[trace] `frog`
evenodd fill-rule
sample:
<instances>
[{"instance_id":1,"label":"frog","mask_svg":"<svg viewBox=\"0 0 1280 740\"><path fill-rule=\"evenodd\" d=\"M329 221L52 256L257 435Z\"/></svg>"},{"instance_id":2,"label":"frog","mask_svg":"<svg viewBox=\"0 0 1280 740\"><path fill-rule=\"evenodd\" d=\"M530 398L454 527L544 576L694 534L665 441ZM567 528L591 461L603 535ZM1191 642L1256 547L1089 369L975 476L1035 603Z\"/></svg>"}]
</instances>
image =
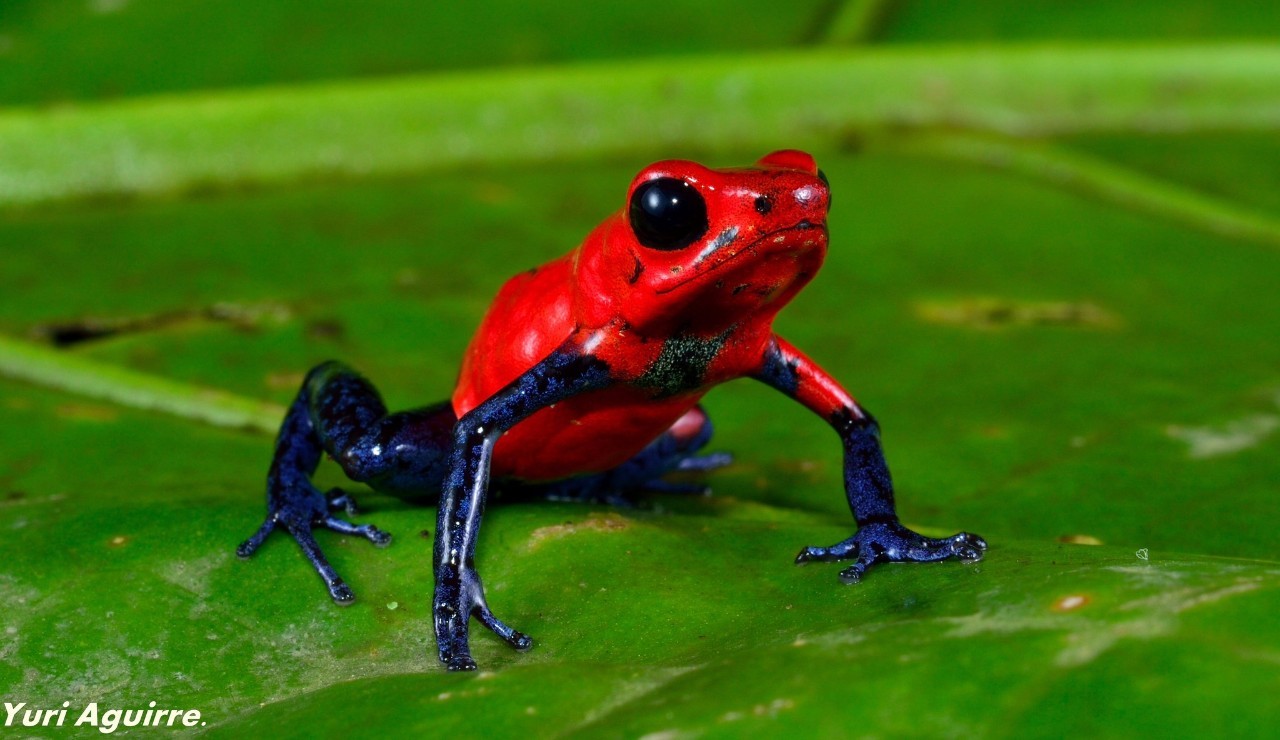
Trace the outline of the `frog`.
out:
<instances>
[{"instance_id":1,"label":"frog","mask_svg":"<svg viewBox=\"0 0 1280 740\"><path fill-rule=\"evenodd\" d=\"M493 615L476 564L477 541L490 488L530 486L551 498L609 502L628 492L672 489L669 472L711 470L729 463L725 453L704 453L713 429L701 399L712 387L737 378L754 378L808 408L834 430L843 448L843 490L856 527L849 538L828 546L804 546L796 563L848 561L838 579L857 584L873 565L890 562L978 561L988 547L983 537L966 532L936 539L913 531L900 521L877 422L830 374L772 329L776 315L815 277L828 251L829 180L808 152L791 149L771 152L749 167L713 169L689 160L661 160L642 169L630 183L622 208L605 218L577 247L555 260L513 276L501 287L465 351L452 397L433 405L392 414L371 382L343 362L327 361L308 372L281 425L267 477L267 515L261 527L236 550L245 559L278 527L292 536L339 606L355 598L319 547L313 531L321 528L387 545L391 535L371 524L356 524L340 515L356 513L352 497L340 488L321 493L311 479L324 455L336 461L347 477L381 491L438 498L433 561L432 621L439 661L452 672L476 670L469 639L472 618L517 650L529 650L533 639Z\"/></svg>"}]
</instances>

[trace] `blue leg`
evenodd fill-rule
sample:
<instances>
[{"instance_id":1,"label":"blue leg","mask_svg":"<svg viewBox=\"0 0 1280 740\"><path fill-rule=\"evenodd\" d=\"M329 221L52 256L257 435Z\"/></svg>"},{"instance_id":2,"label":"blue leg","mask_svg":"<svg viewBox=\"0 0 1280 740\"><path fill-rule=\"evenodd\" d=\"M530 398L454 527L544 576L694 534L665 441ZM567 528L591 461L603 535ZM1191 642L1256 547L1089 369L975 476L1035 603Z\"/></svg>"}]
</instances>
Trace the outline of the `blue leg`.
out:
<instances>
[{"instance_id":1,"label":"blue leg","mask_svg":"<svg viewBox=\"0 0 1280 740\"><path fill-rule=\"evenodd\" d=\"M390 535L372 525L357 525L333 515L338 509L354 515L356 506L349 495L336 488L325 495L310 480L325 452L338 462L350 478L390 492L437 492L446 470L450 433L456 418L448 405L390 415L377 392L366 380L342 364L330 362L310 371L280 430L268 479L266 519L259 529L236 550L240 558L252 555L277 526L281 526L294 538L325 583L334 602L344 605L354 600L354 595L328 562L313 535L314 528L323 527L342 534L361 536L380 546L390 543Z\"/></svg>"},{"instance_id":2,"label":"blue leg","mask_svg":"<svg viewBox=\"0 0 1280 740\"><path fill-rule=\"evenodd\" d=\"M435 574L433 613L439 660L451 670L474 670L476 666L469 649L469 623L472 616L514 648L522 650L531 647L531 639L497 619L488 606L475 562L475 547L489 487L491 452L503 433L538 410L580 393L605 387L611 382L608 365L584 351L585 337L574 337L459 420L454 428L449 469L441 494L433 559Z\"/></svg>"},{"instance_id":3,"label":"blue leg","mask_svg":"<svg viewBox=\"0 0 1280 740\"><path fill-rule=\"evenodd\" d=\"M535 494L551 500L604 504L627 507L635 505L634 496L646 493L707 494L706 486L693 483L680 483L663 480L666 474L679 471L706 471L725 466L733 460L728 453L697 454L711 439L713 427L706 412L699 406L688 412L669 429L635 456L612 470L531 488Z\"/></svg>"},{"instance_id":4,"label":"blue leg","mask_svg":"<svg viewBox=\"0 0 1280 740\"><path fill-rule=\"evenodd\" d=\"M845 445L845 478L847 497L858 528L852 537L829 547L806 546L797 556L796 562L853 560L852 564L838 574L843 583L858 583L872 565L888 562L932 562L954 558L969 562L981 560L988 544L979 536L965 532L944 538L930 538L913 531L901 524L896 513L891 478L881 450L879 428L869 413L857 419L847 413L837 412L833 417L833 422Z\"/></svg>"},{"instance_id":5,"label":"blue leg","mask_svg":"<svg viewBox=\"0 0 1280 740\"><path fill-rule=\"evenodd\" d=\"M796 562L853 560L852 564L839 573L844 583L858 583L872 565L887 562L930 562L954 558L966 561L980 560L988 545L980 536L964 532L945 538L930 538L906 528L897 517L892 480L881 448L879 428L873 417L863 409L828 374L776 335L763 356L755 376L825 417L839 436L844 448L844 478L846 497L858 529L852 537L829 547L806 547L797 555Z\"/></svg>"}]
</instances>

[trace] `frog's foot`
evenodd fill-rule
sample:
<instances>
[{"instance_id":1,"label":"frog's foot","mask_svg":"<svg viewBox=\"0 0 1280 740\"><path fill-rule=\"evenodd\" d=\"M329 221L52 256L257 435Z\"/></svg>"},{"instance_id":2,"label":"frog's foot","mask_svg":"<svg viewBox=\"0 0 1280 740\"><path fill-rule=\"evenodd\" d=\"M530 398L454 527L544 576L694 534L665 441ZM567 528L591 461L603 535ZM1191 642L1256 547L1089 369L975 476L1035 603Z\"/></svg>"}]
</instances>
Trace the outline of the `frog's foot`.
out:
<instances>
[{"instance_id":1,"label":"frog's foot","mask_svg":"<svg viewBox=\"0 0 1280 740\"><path fill-rule=\"evenodd\" d=\"M355 504L349 495L335 488L326 496L308 485L300 491L298 487L291 487L269 497L268 515L260 528L237 548L237 555L242 558L249 558L279 524L293 537L324 582L333 600L340 605L350 604L354 599L354 594L328 562L313 535L313 527L320 526L342 534L362 536L379 546L390 544L391 535L370 524L358 525L334 516L331 512L339 510L355 513Z\"/></svg>"},{"instance_id":2,"label":"frog's foot","mask_svg":"<svg viewBox=\"0 0 1280 740\"><path fill-rule=\"evenodd\" d=\"M477 667L470 654L469 643L469 623L471 615L515 649L523 651L532 647L533 641L529 636L512 628L496 618L485 602L478 574L471 568L459 569L445 565L437 571L433 610L439 660L451 671L472 671Z\"/></svg>"},{"instance_id":3,"label":"frog's foot","mask_svg":"<svg viewBox=\"0 0 1280 740\"><path fill-rule=\"evenodd\" d=\"M830 547L807 547L795 558L798 564L814 561L831 561L854 560L853 564L839 573L840 580L848 584L857 583L872 565L887 562L931 562L954 558L967 562L981 560L988 545L980 536L964 532L945 538L938 539L925 537L894 521L869 523L860 527L854 536Z\"/></svg>"}]
</instances>

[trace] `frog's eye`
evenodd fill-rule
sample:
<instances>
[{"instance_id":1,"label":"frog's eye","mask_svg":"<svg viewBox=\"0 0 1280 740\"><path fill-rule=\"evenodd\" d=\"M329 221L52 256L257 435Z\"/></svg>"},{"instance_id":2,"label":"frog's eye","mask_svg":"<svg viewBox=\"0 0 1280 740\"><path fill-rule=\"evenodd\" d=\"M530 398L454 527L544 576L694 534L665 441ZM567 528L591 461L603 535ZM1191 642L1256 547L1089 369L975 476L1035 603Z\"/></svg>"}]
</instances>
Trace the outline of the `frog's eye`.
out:
<instances>
[{"instance_id":1,"label":"frog's eye","mask_svg":"<svg viewBox=\"0 0 1280 740\"><path fill-rule=\"evenodd\" d=\"M644 182L635 189L630 201L629 216L631 227L640 243L646 247L667 251L681 249L697 241L708 231L709 225L705 200L693 186L681 179L663 177Z\"/></svg>"}]
</instances>

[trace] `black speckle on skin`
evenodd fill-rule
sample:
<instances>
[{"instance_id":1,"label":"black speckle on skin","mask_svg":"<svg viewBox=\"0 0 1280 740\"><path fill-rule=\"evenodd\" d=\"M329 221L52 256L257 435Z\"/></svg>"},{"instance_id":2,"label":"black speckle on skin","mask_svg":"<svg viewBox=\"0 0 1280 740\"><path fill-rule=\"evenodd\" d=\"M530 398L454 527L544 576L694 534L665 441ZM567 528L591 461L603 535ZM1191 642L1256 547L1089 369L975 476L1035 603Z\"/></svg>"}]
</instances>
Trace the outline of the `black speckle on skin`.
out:
<instances>
[{"instance_id":1,"label":"black speckle on skin","mask_svg":"<svg viewBox=\"0 0 1280 740\"><path fill-rule=\"evenodd\" d=\"M643 273L645 268L639 257L633 254L633 257L635 261L633 273L628 280L628 284L633 285L637 283Z\"/></svg>"},{"instance_id":2,"label":"black speckle on skin","mask_svg":"<svg viewBox=\"0 0 1280 740\"><path fill-rule=\"evenodd\" d=\"M754 202L755 210L761 215L766 215L770 213L773 207L772 200L767 196L762 195L756 198Z\"/></svg>"},{"instance_id":3,"label":"black speckle on skin","mask_svg":"<svg viewBox=\"0 0 1280 740\"><path fill-rule=\"evenodd\" d=\"M851 408L841 407L832 412L828 421L842 438L847 438L864 429L872 429L871 433L878 436L878 427L874 419L869 414L856 415Z\"/></svg>"},{"instance_id":4,"label":"black speckle on skin","mask_svg":"<svg viewBox=\"0 0 1280 740\"><path fill-rule=\"evenodd\" d=\"M750 287L750 284L740 284L733 289L732 292L733 295L737 295Z\"/></svg>"},{"instance_id":5,"label":"black speckle on skin","mask_svg":"<svg viewBox=\"0 0 1280 740\"><path fill-rule=\"evenodd\" d=\"M727 339L729 331L719 336L708 338L677 334L665 341L658 357L635 382L638 386L658 389L662 396L669 396L698 388L702 385L708 367L722 349Z\"/></svg>"},{"instance_id":6,"label":"black speckle on skin","mask_svg":"<svg viewBox=\"0 0 1280 740\"><path fill-rule=\"evenodd\" d=\"M764 357L764 363L760 373L761 378L793 399L797 393L799 385L799 376L798 372L799 360L793 357L785 357L776 344L772 342Z\"/></svg>"},{"instance_id":7,"label":"black speckle on skin","mask_svg":"<svg viewBox=\"0 0 1280 740\"><path fill-rule=\"evenodd\" d=\"M881 450L879 428L874 418L864 412L860 414L847 406L833 411L829 420L842 439L845 450L845 485L847 497L859 527L877 523L897 523L892 480Z\"/></svg>"}]
</instances>

